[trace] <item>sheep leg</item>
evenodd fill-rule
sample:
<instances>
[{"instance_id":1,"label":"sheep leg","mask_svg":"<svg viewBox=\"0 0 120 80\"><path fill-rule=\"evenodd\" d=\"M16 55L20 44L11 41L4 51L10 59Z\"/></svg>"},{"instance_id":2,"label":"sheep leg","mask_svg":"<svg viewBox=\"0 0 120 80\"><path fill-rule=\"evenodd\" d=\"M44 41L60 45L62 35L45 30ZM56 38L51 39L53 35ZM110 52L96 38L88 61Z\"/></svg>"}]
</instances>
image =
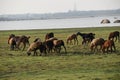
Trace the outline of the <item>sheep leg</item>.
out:
<instances>
[{"instance_id":1,"label":"sheep leg","mask_svg":"<svg viewBox=\"0 0 120 80\"><path fill-rule=\"evenodd\" d=\"M35 49L34 54L33 56L37 56L37 53Z\"/></svg>"},{"instance_id":2,"label":"sheep leg","mask_svg":"<svg viewBox=\"0 0 120 80\"><path fill-rule=\"evenodd\" d=\"M110 52L112 53L113 52L112 47L111 45L110 47Z\"/></svg>"},{"instance_id":3,"label":"sheep leg","mask_svg":"<svg viewBox=\"0 0 120 80\"><path fill-rule=\"evenodd\" d=\"M14 50L14 45L11 44L10 46L10 50Z\"/></svg>"},{"instance_id":4,"label":"sheep leg","mask_svg":"<svg viewBox=\"0 0 120 80\"><path fill-rule=\"evenodd\" d=\"M115 45L113 45L114 51L116 51L116 49Z\"/></svg>"},{"instance_id":5,"label":"sheep leg","mask_svg":"<svg viewBox=\"0 0 120 80\"><path fill-rule=\"evenodd\" d=\"M23 52L26 46L26 43L23 43L23 44L24 45L22 50Z\"/></svg>"},{"instance_id":6,"label":"sheep leg","mask_svg":"<svg viewBox=\"0 0 120 80\"><path fill-rule=\"evenodd\" d=\"M66 48L67 47L63 46L65 50L65 53L67 53Z\"/></svg>"},{"instance_id":7,"label":"sheep leg","mask_svg":"<svg viewBox=\"0 0 120 80\"><path fill-rule=\"evenodd\" d=\"M107 52L106 50L107 54L109 50L109 47L107 47Z\"/></svg>"},{"instance_id":8,"label":"sheep leg","mask_svg":"<svg viewBox=\"0 0 120 80\"><path fill-rule=\"evenodd\" d=\"M117 37L115 37L115 43L117 41Z\"/></svg>"}]
</instances>

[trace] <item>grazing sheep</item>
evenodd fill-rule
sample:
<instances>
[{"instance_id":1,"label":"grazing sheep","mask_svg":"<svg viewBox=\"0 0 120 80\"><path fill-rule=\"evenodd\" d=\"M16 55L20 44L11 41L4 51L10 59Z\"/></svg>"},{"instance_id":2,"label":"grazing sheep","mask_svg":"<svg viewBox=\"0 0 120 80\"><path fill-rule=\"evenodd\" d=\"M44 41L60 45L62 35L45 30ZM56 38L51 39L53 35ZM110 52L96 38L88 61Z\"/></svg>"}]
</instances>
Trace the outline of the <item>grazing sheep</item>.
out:
<instances>
[{"instance_id":1,"label":"grazing sheep","mask_svg":"<svg viewBox=\"0 0 120 80\"><path fill-rule=\"evenodd\" d=\"M58 39L54 37L51 38L47 39L44 43L46 46L48 53L52 52L52 50L54 46L53 41Z\"/></svg>"},{"instance_id":2,"label":"grazing sheep","mask_svg":"<svg viewBox=\"0 0 120 80\"><path fill-rule=\"evenodd\" d=\"M56 52L60 53L61 49L61 46L63 46L66 54L66 48L64 44L64 41L62 40L54 40L53 42L55 49Z\"/></svg>"},{"instance_id":3,"label":"grazing sheep","mask_svg":"<svg viewBox=\"0 0 120 80\"><path fill-rule=\"evenodd\" d=\"M102 38L96 38L94 39L93 39L90 45L91 52L92 51L96 52L94 51L97 49L98 51L97 46L99 45L101 50L102 46L103 45L105 40Z\"/></svg>"},{"instance_id":4,"label":"grazing sheep","mask_svg":"<svg viewBox=\"0 0 120 80\"><path fill-rule=\"evenodd\" d=\"M41 56L43 52L44 52L46 56L46 47L43 42L37 41L32 43L31 43L28 49L27 48L27 52L28 56L31 55L31 52L34 51L34 55L38 55L36 51L39 50L41 54L40 54Z\"/></svg>"},{"instance_id":5,"label":"grazing sheep","mask_svg":"<svg viewBox=\"0 0 120 80\"><path fill-rule=\"evenodd\" d=\"M113 40L106 40L102 46L102 52L105 53L105 49L107 49L106 53L107 52L108 53L110 47L110 52L113 52L112 46L113 47L115 52L116 50L116 48Z\"/></svg>"},{"instance_id":6,"label":"grazing sheep","mask_svg":"<svg viewBox=\"0 0 120 80\"><path fill-rule=\"evenodd\" d=\"M23 51L25 49L26 45L26 44L30 45L29 42L30 35L29 37L28 35L28 37L24 35L22 36L16 36L13 34L11 34L8 39L8 43L9 45L9 40L12 38L14 38L14 40L16 43L16 48L21 49L19 47L22 42L23 44Z\"/></svg>"},{"instance_id":7,"label":"grazing sheep","mask_svg":"<svg viewBox=\"0 0 120 80\"><path fill-rule=\"evenodd\" d=\"M87 43L88 41L88 43L92 41L95 37L95 34L93 33L83 33L77 32L77 35L80 35L82 37L83 41L82 40L82 45Z\"/></svg>"},{"instance_id":8,"label":"grazing sheep","mask_svg":"<svg viewBox=\"0 0 120 80\"><path fill-rule=\"evenodd\" d=\"M109 35L108 39L110 40L114 40L115 37L115 42L116 42L118 38L118 41L120 41L119 34L120 36L120 32L118 31L113 31L115 32L111 32Z\"/></svg>"},{"instance_id":9,"label":"grazing sheep","mask_svg":"<svg viewBox=\"0 0 120 80\"><path fill-rule=\"evenodd\" d=\"M73 35L68 36L67 41L67 45L68 43L72 44L72 40L74 40L74 44L77 44L75 43L79 44L78 43L77 35L75 34L71 34Z\"/></svg>"},{"instance_id":10,"label":"grazing sheep","mask_svg":"<svg viewBox=\"0 0 120 80\"><path fill-rule=\"evenodd\" d=\"M21 37L17 40L16 44L17 42L17 45L18 49L20 45L22 42L24 46L23 47L22 51L24 51L24 50L26 46L26 44L30 45L29 41L30 37L29 35L28 37L24 35L23 36L19 36Z\"/></svg>"}]
</instances>

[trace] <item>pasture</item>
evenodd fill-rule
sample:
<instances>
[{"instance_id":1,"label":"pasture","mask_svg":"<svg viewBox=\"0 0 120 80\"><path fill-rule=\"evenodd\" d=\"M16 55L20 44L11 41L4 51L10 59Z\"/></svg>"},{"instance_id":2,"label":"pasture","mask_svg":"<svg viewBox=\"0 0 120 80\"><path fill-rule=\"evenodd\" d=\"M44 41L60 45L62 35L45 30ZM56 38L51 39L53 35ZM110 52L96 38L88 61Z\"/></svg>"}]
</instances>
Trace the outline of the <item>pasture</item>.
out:
<instances>
[{"instance_id":1,"label":"pasture","mask_svg":"<svg viewBox=\"0 0 120 80\"><path fill-rule=\"evenodd\" d=\"M117 52L106 54L104 54L100 52L95 52L95 54L94 54L91 52L90 51L89 44L84 46L81 44L82 40L82 39L79 35L78 38L78 45L67 45L66 42L67 36L69 36L71 34L79 32L87 33L92 32L96 34L95 37L97 38L101 37L105 39L109 39L108 38L109 33L118 30L116 31L120 31L120 27L101 27L97 28L79 28L63 29L59 29L39 30L24 30L4 31L0 31L0 80L119 80L120 78L120 44L117 40L117 42L115 42ZM45 38L45 34L51 32L53 32L56 38L64 40L66 48L67 48L67 54L64 53L64 48L61 52L61 54L53 53L48 54L50 55L44 56L27 56L26 52L27 48L23 51L18 50L12 51L10 51L9 46L7 42L8 38L10 34L21 35L26 35L31 37L30 39L30 43L32 43L33 42L35 38L39 37L43 42Z\"/></svg>"}]
</instances>

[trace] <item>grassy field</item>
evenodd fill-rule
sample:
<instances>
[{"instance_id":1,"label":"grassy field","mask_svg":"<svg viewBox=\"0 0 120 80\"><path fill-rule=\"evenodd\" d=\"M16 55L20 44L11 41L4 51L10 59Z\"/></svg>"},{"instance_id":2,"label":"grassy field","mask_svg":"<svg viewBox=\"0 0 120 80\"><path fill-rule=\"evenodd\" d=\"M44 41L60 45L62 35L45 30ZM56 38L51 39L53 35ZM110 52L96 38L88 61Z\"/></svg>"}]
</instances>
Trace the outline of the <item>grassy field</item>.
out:
<instances>
[{"instance_id":1,"label":"grassy field","mask_svg":"<svg viewBox=\"0 0 120 80\"><path fill-rule=\"evenodd\" d=\"M26 52L27 47L25 50L25 51L10 51L9 46L7 43L8 36L11 34L20 35L26 35L31 36L30 41L30 43L32 43L34 39L38 37L42 39L42 41L44 41L44 37L46 33L53 32L57 38L66 41L67 36L73 33L80 32L89 33L87 32L92 32L96 34L95 38L99 37L103 37L101 38L107 39L109 33L116 30L120 31L120 27L103 27L99 28L82 28L64 29L60 29L40 30L26 30L18 31L20 30L12 31L0 31L0 80L119 80L120 78L120 43L116 42L115 41L117 51L115 53L103 54L99 52L96 52L96 54L93 54L90 52L89 45L84 46L80 44L82 40L80 36L78 36L79 44L80 45L67 45L65 44L67 48L67 54L64 53L64 50L62 50L61 55L57 55L56 53L49 54L48 56L27 56Z\"/></svg>"}]
</instances>

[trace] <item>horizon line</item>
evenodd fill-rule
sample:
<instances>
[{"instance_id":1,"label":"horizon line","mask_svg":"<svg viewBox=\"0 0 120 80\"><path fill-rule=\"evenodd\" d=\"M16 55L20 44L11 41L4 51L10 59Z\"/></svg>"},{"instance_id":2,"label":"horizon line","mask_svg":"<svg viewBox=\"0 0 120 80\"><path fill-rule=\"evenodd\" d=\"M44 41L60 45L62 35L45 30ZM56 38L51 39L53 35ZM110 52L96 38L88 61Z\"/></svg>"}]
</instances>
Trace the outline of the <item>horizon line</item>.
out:
<instances>
[{"instance_id":1,"label":"horizon line","mask_svg":"<svg viewBox=\"0 0 120 80\"><path fill-rule=\"evenodd\" d=\"M116 10L120 10L120 8L116 8L118 9L109 9L103 10L105 9L97 10L71 10L58 12L51 12L41 13L37 12L31 13L32 12L24 13L8 13L0 14L1 15L16 15L29 14L52 14L63 13L76 12L81 12L79 11L83 12L82 11L88 12L86 11L103 11Z\"/></svg>"}]
</instances>

